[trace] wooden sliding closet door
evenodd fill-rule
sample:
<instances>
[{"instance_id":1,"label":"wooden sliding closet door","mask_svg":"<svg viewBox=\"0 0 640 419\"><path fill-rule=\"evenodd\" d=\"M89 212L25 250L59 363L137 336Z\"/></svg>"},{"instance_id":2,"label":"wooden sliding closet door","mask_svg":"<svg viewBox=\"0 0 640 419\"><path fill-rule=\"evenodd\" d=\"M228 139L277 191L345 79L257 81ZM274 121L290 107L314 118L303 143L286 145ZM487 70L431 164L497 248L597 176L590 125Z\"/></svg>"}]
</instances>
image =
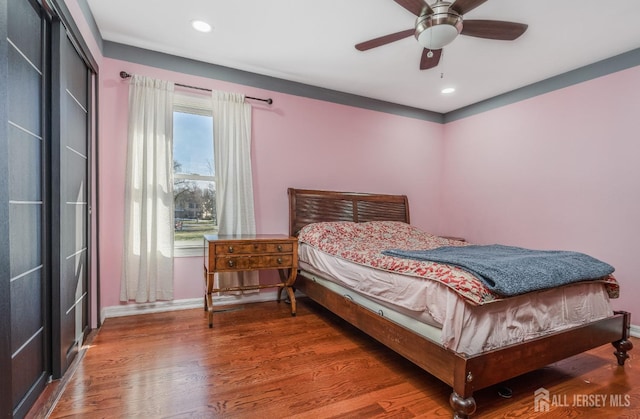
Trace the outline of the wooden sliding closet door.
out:
<instances>
[{"instance_id":1,"label":"wooden sliding closet door","mask_svg":"<svg viewBox=\"0 0 640 419\"><path fill-rule=\"evenodd\" d=\"M97 68L85 45L77 48L56 12L63 9L64 2L37 0L0 0L0 417L24 418L51 378L60 378L69 367L90 328L90 259L89 255L90 193L91 122L95 104L93 98Z\"/></svg>"},{"instance_id":2,"label":"wooden sliding closet door","mask_svg":"<svg viewBox=\"0 0 640 419\"><path fill-rule=\"evenodd\" d=\"M23 416L45 386L48 376L49 360L48 298L47 287L49 279L47 241L46 149L48 140L46 127L47 77L46 47L48 22L37 3L23 0L2 1L2 13L6 19L3 32L2 65L3 86L2 95L3 140L6 144L0 165L0 171L5 187L0 189L0 202L8 211L2 213L4 228L0 229L1 244L3 249L0 298L2 302L1 321L10 325L0 338L4 342L9 341L8 355L3 353L0 362L2 392L0 405L3 415Z\"/></svg>"},{"instance_id":3,"label":"wooden sliding closet door","mask_svg":"<svg viewBox=\"0 0 640 419\"><path fill-rule=\"evenodd\" d=\"M89 204L90 108L91 100L90 91L91 73L69 38L64 27L58 22L54 22L52 32L52 118L54 122L52 132L52 170L53 176L52 199L52 242L54 250L52 295L53 299L53 377L62 376L77 353L89 328L89 222Z\"/></svg>"}]
</instances>

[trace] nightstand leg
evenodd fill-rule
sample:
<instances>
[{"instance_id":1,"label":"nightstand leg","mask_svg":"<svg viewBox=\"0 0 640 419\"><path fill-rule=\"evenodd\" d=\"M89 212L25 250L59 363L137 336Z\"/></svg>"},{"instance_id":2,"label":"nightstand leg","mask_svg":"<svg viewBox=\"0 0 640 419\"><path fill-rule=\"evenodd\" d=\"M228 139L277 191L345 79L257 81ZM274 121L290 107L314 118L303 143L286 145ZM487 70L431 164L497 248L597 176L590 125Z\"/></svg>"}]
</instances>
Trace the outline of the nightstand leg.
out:
<instances>
[{"instance_id":1,"label":"nightstand leg","mask_svg":"<svg viewBox=\"0 0 640 419\"><path fill-rule=\"evenodd\" d=\"M288 278L289 276L286 271L285 269L278 269L279 276L282 283L278 288L277 297L278 304L281 300L281 295L284 288L286 288L289 280Z\"/></svg>"},{"instance_id":2,"label":"nightstand leg","mask_svg":"<svg viewBox=\"0 0 640 419\"><path fill-rule=\"evenodd\" d=\"M290 300L291 306L291 315L294 316L296 315L296 305L295 294L293 288L287 285L286 290Z\"/></svg>"},{"instance_id":3,"label":"nightstand leg","mask_svg":"<svg viewBox=\"0 0 640 419\"><path fill-rule=\"evenodd\" d=\"M206 309L208 312L208 320L209 328L213 328L213 316L214 310L212 298L212 294L210 293L205 294Z\"/></svg>"},{"instance_id":4,"label":"nightstand leg","mask_svg":"<svg viewBox=\"0 0 640 419\"><path fill-rule=\"evenodd\" d=\"M283 269L278 269L280 276L282 283L283 281L283 286L279 288L277 301L279 302L281 297L281 293L283 288L287 291L289 301L291 305L291 315L294 316L296 315L296 308L295 291L292 285L295 281L297 274L297 268L288 269L288 273Z\"/></svg>"}]
</instances>

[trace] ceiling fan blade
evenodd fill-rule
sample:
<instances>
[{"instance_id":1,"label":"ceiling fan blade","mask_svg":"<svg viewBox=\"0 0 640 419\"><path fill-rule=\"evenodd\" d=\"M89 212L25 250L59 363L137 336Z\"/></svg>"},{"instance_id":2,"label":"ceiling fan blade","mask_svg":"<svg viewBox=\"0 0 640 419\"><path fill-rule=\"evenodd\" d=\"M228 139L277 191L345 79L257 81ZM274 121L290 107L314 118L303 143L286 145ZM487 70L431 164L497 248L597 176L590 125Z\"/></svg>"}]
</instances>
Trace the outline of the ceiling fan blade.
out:
<instances>
[{"instance_id":1,"label":"ceiling fan blade","mask_svg":"<svg viewBox=\"0 0 640 419\"><path fill-rule=\"evenodd\" d=\"M409 37L415 33L415 29L406 30L369 40L355 45L355 48L360 51L364 51L400 40Z\"/></svg>"},{"instance_id":2,"label":"ceiling fan blade","mask_svg":"<svg viewBox=\"0 0 640 419\"><path fill-rule=\"evenodd\" d=\"M463 28L460 34L464 35L482 38L500 40L514 40L523 34L528 27L528 25L519 23L502 21L486 20L465 20L463 23Z\"/></svg>"},{"instance_id":3,"label":"ceiling fan blade","mask_svg":"<svg viewBox=\"0 0 640 419\"><path fill-rule=\"evenodd\" d=\"M488 0L456 0L450 8L459 14L463 15L467 13L486 2Z\"/></svg>"},{"instance_id":4,"label":"ceiling fan blade","mask_svg":"<svg viewBox=\"0 0 640 419\"><path fill-rule=\"evenodd\" d=\"M419 17L427 13L433 13L433 12L429 5L423 0L393 0L398 4L403 7L410 12Z\"/></svg>"},{"instance_id":5,"label":"ceiling fan blade","mask_svg":"<svg viewBox=\"0 0 640 419\"><path fill-rule=\"evenodd\" d=\"M420 70L424 70L433 68L437 66L440 60L442 52L442 49L437 50L433 50L423 49L420 64ZM434 54L430 57L428 57L429 52L432 52Z\"/></svg>"}]
</instances>

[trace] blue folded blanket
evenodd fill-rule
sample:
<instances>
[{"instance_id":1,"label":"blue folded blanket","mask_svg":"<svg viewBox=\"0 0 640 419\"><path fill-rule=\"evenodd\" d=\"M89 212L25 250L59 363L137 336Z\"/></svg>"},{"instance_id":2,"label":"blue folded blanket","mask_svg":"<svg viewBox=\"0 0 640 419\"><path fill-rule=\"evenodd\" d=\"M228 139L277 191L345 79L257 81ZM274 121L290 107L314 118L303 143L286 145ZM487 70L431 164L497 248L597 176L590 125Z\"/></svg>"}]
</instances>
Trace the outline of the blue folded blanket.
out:
<instances>
[{"instance_id":1,"label":"blue folded blanket","mask_svg":"<svg viewBox=\"0 0 640 419\"><path fill-rule=\"evenodd\" d=\"M550 288L584 280L601 278L613 273L614 268L610 265L583 253L564 251L541 251L501 245L446 246L428 250L413 250L391 249L383 251L383 255L426 261L437 262L457 266L468 271L477 277L491 290L501 295L511 296L542 289Z\"/></svg>"}]
</instances>

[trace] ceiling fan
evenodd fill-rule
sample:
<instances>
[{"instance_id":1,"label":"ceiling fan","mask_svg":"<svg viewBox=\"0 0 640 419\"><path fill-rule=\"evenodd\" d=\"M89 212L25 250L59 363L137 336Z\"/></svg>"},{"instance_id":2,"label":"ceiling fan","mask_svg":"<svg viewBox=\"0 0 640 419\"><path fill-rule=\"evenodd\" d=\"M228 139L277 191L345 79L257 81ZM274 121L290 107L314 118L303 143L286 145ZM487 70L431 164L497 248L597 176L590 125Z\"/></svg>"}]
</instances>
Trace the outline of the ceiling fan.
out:
<instances>
[{"instance_id":1,"label":"ceiling fan","mask_svg":"<svg viewBox=\"0 0 640 419\"><path fill-rule=\"evenodd\" d=\"M360 51L364 51L406 38L414 34L419 44L423 47L420 65L421 70L433 68L438 65L442 52L442 48L452 42L459 34L487 39L500 40L514 40L525 32L528 25L519 23L493 20L464 20L463 15L469 12L488 0L455 0L451 2L438 0L430 6L425 0L393 0L398 4L417 16L415 28L393 33L357 44L355 48Z\"/></svg>"}]
</instances>

